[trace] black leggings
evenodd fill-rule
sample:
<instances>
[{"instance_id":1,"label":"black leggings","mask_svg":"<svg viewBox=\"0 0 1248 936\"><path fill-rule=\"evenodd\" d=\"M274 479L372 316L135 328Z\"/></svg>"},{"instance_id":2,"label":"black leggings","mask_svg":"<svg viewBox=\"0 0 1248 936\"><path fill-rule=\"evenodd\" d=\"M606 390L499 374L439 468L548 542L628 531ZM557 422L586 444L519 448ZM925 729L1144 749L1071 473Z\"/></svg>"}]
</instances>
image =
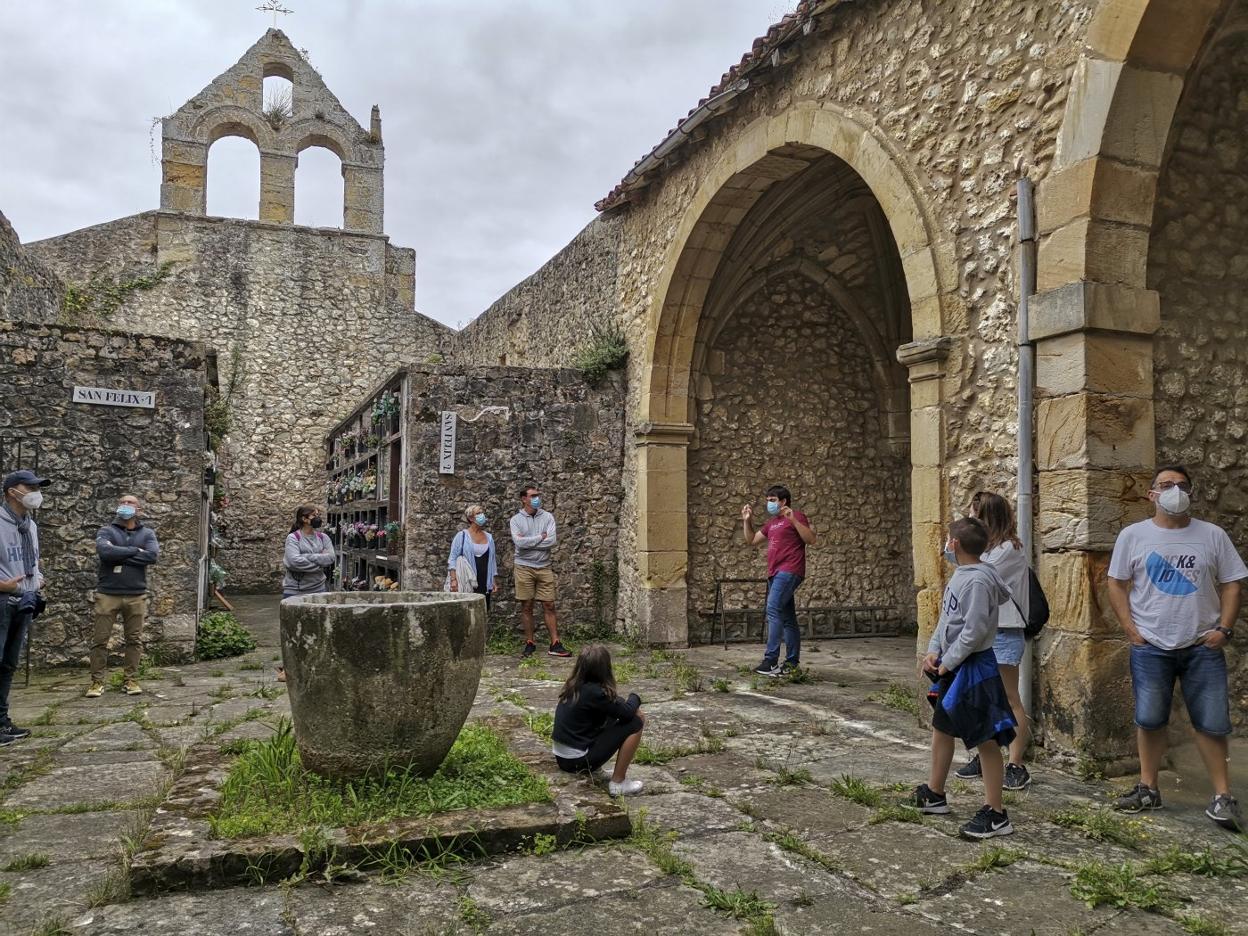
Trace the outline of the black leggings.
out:
<instances>
[{"instance_id":1,"label":"black leggings","mask_svg":"<svg viewBox=\"0 0 1248 936\"><path fill-rule=\"evenodd\" d=\"M570 772L595 771L612 758L629 737L641 731L643 727L643 721L635 715L628 721L618 721L607 724L599 735L595 738L591 747L585 755L579 758L571 759L556 756L556 761L561 771Z\"/></svg>"}]
</instances>

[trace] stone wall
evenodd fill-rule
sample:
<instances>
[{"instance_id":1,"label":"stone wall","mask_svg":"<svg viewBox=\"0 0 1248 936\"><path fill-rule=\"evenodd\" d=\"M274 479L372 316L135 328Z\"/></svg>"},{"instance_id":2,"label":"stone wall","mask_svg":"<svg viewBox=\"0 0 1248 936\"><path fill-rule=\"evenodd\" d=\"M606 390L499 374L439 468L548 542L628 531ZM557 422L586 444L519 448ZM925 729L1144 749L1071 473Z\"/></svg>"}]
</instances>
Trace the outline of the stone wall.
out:
<instances>
[{"instance_id":1,"label":"stone wall","mask_svg":"<svg viewBox=\"0 0 1248 936\"><path fill-rule=\"evenodd\" d=\"M1248 115L1243 89L1248 86L1248 39L1241 33L1213 44L1189 82L1170 131L1170 155L1160 178L1149 253L1148 285L1161 294L1161 324L1154 341L1154 381L1157 463L1184 463L1195 473L1195 514L1225 528L1242 555L1248 556L1248 329ZM1233 710L1237 725L1248 723L1248 658L1233 644L1230 652Z\"/></svg>"},{"instance_id":2,"label":"stone wall","mask_svg":"<svg viewBox=\"0 0 1248 936\"><path fill-rule=\"evenodd\" d=\"M559 624L615 626L615 577L621 489L620 475L624 435L622 379L618 373L598 387L589 387L579 372L568 370L533 370L509 367L413 366L407 369L405 536L404 587L408 589L441 589L451 542L462 523L462 511L472 503L484 504L499 553L499 603L491 614L494 622L518 621L513 584L509 520L519 509L520 486L532 481L542 487L544 504L555 516L559 530L553 560L558 580ZM438 450L441 411L454 411L459 416L455 475L438 474ZM506 406L506 414L481 412L486 406Z\"/></svg>"},{"instance_id":3,"label":"stone wall","mask_svg":"<svg viewBox=\"0 0 1248 936\"><path fill-rule=\"evenodd\" d=\"M94 531L111 520L118 495L135 492L144 502L147 519L161 540L161 560L149 571L150 609L145 636L146 650L168 660L189 658L193 651L196 628L199 534L202 506L204 350L195 343L74 326L43 325L7 319L8 305L0 325L0 387L4 388L0 416L0 437L8 450L15 438L38 448L40 472L53 480L38 516L48 609L32 631L31 658L37 664L86 664L92 632L90 602L99 566L94 547ZM74 385L150 390L156 393L155 409L135 409L70 403ZM6 472L18 466L6 464L0 470Z\"/></svg>"},{"instance_id":4,"label":"stone wall","mask_svg":"<svg viewBox=\"0 0 1248 936\"><path fill-rule=\"evenodd\" d=\"M775 482L790 487L796 508L808 515L820 540L807 554L807 577L798 595L800 606L844 604L891 606L891 623L914 622L914 591L910 564L908 452L891 450L882 431L881 398L873 382L871 359L853 324L833 305L826 293L805 277L793 274L773 280L738 307L716 341L700 394L697 430L689 452L689 604L691 641L709 641L715 578L766 576L765 549L742 546L740 511L745 502L754 506L756 529L764 522L764 491ZM762 589L751 589L752 607L760 606Z\"/></svg>"},{"instance_id":5,"label":"stone wall","mask_svg":"<svg viewBox=\"0 0 1248 936\"><path fill-rule=\"evenodd\" d=\"M64 286L56 276L42 264L30 257L21 247L18 236L4 215L0 211L0 311L6 319L28 321L53 321L61 310Z\"/></svg>"},{"instance_id":6,"label":"stone wall","mask_svg":"<svg viewBox=\"0 0 1248 936\"><path fill-rule=\"evenodd\" d=\"M588 224L570 243L532 275L509 291L455 336L449 345L449 355L457 362L484 365L569 366L597 332L616 328L616 303L621 224L619 218L603 216Z\"/></svg>"},{"instance_id":7,"label":"stone wall","mask_svg":"<svg viewBox=\"0 0 1248 936\"><path fill-rule=\"evenodd\" d=\"M231 427L219 454L225 506L220 513L227 590L269 591L279 588L282 541L298 503L322 499L323 437L379 379L402 365L441 351L450 330L413 311L414 257L410 250L393 248L383 236L256 222L149 212L30 245L30 250L73 283L125 281L137 276L166 277L151 288L132 291L107 320L110 327L202 341L217 355L218 384L229 397Z\"/></svg>"}]
</instances>

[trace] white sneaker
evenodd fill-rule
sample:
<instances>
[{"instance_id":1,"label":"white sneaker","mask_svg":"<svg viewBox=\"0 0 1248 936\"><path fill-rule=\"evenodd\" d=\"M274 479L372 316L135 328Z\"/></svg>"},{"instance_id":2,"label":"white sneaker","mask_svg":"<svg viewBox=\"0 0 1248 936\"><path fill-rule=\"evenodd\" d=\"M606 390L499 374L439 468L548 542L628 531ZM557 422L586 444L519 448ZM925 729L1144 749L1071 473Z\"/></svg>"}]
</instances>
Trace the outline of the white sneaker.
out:
<instances>
[{"instance_id":1,"label":"white sneaker","mask_svg":"<svg viewBox=\"0 0 1248 936\"><path fill-rule=\"evenodd\" d=\"M625 796L636 795L642 792L643 786L642 780L626 780L621 783L617 783L613 781L609 781L608 786L608 791L611 796Z\"/></svg>"}]
</instances>

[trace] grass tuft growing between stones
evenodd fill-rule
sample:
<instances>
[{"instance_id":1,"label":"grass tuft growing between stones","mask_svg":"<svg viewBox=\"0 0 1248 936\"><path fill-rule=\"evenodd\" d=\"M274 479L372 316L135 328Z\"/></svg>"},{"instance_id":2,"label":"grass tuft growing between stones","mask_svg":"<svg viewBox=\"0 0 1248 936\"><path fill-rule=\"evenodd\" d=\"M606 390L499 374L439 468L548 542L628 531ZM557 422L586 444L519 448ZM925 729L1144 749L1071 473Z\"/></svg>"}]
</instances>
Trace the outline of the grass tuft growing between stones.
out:
<instances>
[{"instance_id":1,"label":"grass tuft growing between stones","mask_svg":"<svg viewBox=\"0 0 1248 936\"><path fill-rule=\"evenodd\" d=\"M1 870L8 872L13 872L37 869L47 867L50 862L49 856L42 853L29 853L10 860Z\"/></svg>"},{"instance_id":2,"label":"grass tuft growing between stones","mask_svg":"<svg viewBox=\"0 0 1248 936\"><path fill-rule=\"evenodd\" d=\"M923 815L916 807L898 804L886 804L879 807L867 822L870 826L890 821L894 821L906 823L923 824Z\"/></svg>"},{"instance_id":3,"label":"grass tuft growing between stones","mask_svg":"<svg viewBox=\"0 0 1248 936\"><path fill-rule=\"evenodd\" d=\"M1168 875L1180 873L1209 877L1239 877L1248 875L1248 847L1240 846L1241 852L1224 851L1221 855L1208 848L1195 852L1187 852L1175 845L1148 858L1143 865L1143 874Z\"/></svg>"},{"instance_id":4,"label":"grass tuft growing between stones","mask_svg":"<svg viewBox=\"0 0 1248 936\"><path fill-rule=\"evenodd\" d=\"M1143 880L1129 862L1116 865L1092 862L1078 868L1071 889L1072 895L1093 909L1101 905L1109 905L1118 909L1135 908L1146 911L1161 912L1177 905L1177 898L1161 885Z\"/></svg>"},{"instance_id":5,"label":"grass tuft growing between stones","mask_svg":"<svg viewBox=\"0 0 1248 936\"><path fill-rule=\"evenodd\" d=\"M1193 936L1231 936L1232 931L1224 924L1219 921L1200 914L1178 914L1175 919L1185 931Z\"/></svg>"},{"instance_id":6,"label":"grass tuft growing between stones","mask_svg":"<svg viewBox=\"0 0 1248 936\"><path fill-rule=\"evenodd\" d=\"M338 827L461 809L492 808L550 800L547 783L509 752L502 738L486 726L466 725L445 760L433 777L423 778L406 768L392 768L373 776L346 782L334 782L303 769L289 720L282 719L272 739L252 742L236 761L222 787L222 798L217 813L209 819L213 834L220 838L238 838L297 831L310 825Z\"/></svg>"},{"instance_id":7,"label":"grass tuft growing between stones","mask_svg":"<svg viewBox=\"0 0 1248 936\"><path fill-rule=\"evenodd\" d=\"M1059 810L1049 815L1050 821L1059 826L1079 830L1091 841L1114 843L1132 849L1139 849L1148 837L1143 822L1123 818L1107 810L1083 806L1074 808Z\"/></svg>"},{"instance_id":8,"label":"grass tuft growing between stones","mask_svg":"<svg viewBox=\"0 0 1248 936\"><path fill-rule=\"evenodd\" d=\"M898 683L890 683L884 690L868 695L868 700L880 703L890 708L917 716L919 712L918 702L914 691L911 687Z\"/></svg>"},{"instance_id":9,"label":"grass tuft growing between stones","mask_svg":"<svg viewBox=\"0 0 1248 936\"><path fill-rule=\"evenodd\" d=\"M841 870L840 865L832 858L815 849L790 830L779 833L771 833L766 836L767 840L774 843L784 850L797 854L819 865L829 872L837 872Z\"/></svg>"},{"instance_id":10,"label":"grass tuft growing between stones","mask_svg":"<svg viewBox=\"0 0 1248 936\"><path fill-rule=\"evenodd\" d=\"M882 798L880 792L865 781L849 774L845 774L831 782L830 789L836 795L861 805L871 808L879 808L882 804Z\"/></svg>"}]
</instances>

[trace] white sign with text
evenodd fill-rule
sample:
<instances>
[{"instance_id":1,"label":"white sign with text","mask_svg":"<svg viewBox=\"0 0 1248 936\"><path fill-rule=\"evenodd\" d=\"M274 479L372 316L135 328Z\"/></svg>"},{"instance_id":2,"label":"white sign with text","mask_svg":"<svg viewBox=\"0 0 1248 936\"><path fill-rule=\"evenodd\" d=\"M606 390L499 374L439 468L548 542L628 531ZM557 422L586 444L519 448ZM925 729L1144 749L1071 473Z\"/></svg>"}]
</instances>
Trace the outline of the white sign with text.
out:
<instances>
[{"instance_id":1,"label":"white sign with text","mask_svg":"<svg viewBox=\"0 0 1248 936\"><path fill-rule=\"evenodd\" d=\"M441 412L441 426L439 452L440 453L439 468L439 474L454 474L455 465L457 416L454 412L445 411Z\"/></svg>"},{"instance_id":2,"label":"white sign with text","mask_svg":"<svg viewBox=\"0 0 1248 936\"><path fill-rule=\"evenodd\" d=\"M140 408L155 408L155 392L145 391L74 386L71 400L75 403Z\"/></svg>"}]
</instances>

